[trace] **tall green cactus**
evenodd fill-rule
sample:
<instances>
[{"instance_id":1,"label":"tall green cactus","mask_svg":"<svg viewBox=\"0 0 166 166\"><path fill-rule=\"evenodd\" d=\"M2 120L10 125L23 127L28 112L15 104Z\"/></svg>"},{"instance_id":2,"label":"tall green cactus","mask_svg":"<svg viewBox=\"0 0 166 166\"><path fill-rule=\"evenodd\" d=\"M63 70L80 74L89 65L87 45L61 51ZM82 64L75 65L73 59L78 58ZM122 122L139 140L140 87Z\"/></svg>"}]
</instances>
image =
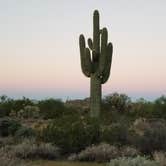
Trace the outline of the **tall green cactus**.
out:
<instances>
[{"instance_id":1,"label":"tall green cactus","mask_svg":"<svg viewBox=\"0 0 166 166\"><path fill-rule=\"evenodd\" d=\"M99 22L99 13L96 9L94 12L93 19L93 42L91 38L88 39L88 46L89 48L86 47L85 40L84 36L81 34L79 38L80 55L81 59L81 64L82 72L83 72L85 76L90 77L91 82L90 85L90 105L91 117L98 117L101 109L101 98L102 94L101 89L101 85L105 83L108 79L109 78L112 59L113 48L112 43L108 43L108 35L107 30L106 28L100 29Z\"/></svg>"}]
</instances>

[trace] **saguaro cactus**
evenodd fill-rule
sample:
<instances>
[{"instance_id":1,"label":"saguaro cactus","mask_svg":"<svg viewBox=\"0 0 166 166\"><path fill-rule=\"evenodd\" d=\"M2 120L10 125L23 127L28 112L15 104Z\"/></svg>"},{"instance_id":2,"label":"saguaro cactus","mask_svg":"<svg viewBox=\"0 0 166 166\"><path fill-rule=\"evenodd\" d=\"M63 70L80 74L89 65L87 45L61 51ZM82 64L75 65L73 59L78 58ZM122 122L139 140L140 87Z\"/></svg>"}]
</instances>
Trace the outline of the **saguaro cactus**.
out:
<instances>
[{"instance_id":1,"label":"saguaro cactus","mask_svg":"<svg viewBox=\"0 0 166 166\"><path fill-rule=\"evenodd\" d=\"M108 43L108 33L106 28L100 29L99 22L99 13L96 9L94 12L93 19L93 42L91 38L90 37L87 41L88 43L88 47L86 47L84 35L82 34L80 35L79 40L81 63L82 72L83 72L85 76L90 77L90 105L91 117L98 117L101 109L101 100L102 94L101 89L101 85L105 83L108 79L109 78L112 59L113 48L112 43Z\"/></svg>"}]
</instances>

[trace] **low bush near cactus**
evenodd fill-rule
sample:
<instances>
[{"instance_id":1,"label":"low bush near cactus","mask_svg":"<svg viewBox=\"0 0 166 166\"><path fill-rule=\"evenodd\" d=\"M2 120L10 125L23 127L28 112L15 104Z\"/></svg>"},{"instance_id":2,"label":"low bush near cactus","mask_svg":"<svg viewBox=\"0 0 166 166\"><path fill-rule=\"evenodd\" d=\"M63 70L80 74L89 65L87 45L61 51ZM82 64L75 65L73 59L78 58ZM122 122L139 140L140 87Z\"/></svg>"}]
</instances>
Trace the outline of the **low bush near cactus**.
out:
<instances>
[{"instance_id":1,"label":"low bush near cactus","mask_svg":"<svg viewBox=\"0 0 166 166\"><path fill-rule=\"evenodd\" d=\"M43 131L43 139L48 142L52 142L53 143L62 149L62 153L74 153L78 152L86 147L99 142L99 126L98 122L93 119L86 118L82 117L73 117L69 118L63 117L63 118L55 120L48 125Z\"/></svg>"},{"instance_id":2,"label":"low bush near cactus","mask_svg":"<svg viewBox=\"0 0 166 166\"><path fill-rule=\"evenodd\" d=\"M101 140L102 142L106 142L110 144L119 145L125 145L127 144L128 136L128 129L126 125L119 123L114 123L109 126L106 126L102 127L101 134Z\"/></svg>"},{"instance_id":3,"label":"low bush near cactus","mask_svg":"<svg viewBox=\"0 0 166 166\"><path fill-rule=\"evenodd\" d=\"M46 159L56 159L59 155L59 149L56 147L52 145L47 143L48 144L43 143L37 144L33 141L31 140L27 140L23 142L22 143L17 145L13 147L13 151L14 155L18 158L25 159L33 159L37 158Z\"/></svg>"},{"instance_id":4,"label":"low bush near cactus","mask_svg":"<svg viewBox=\"0 0 166 166\"><path fill-rule=\"evenodd\" d=\"M126 157L111 160L109 164L107 165L110 166L161 166L155 161L153 161L148 159L144 157L136 156L138 157L132 158L124 158Z\"/></svg>"}]
</instances>

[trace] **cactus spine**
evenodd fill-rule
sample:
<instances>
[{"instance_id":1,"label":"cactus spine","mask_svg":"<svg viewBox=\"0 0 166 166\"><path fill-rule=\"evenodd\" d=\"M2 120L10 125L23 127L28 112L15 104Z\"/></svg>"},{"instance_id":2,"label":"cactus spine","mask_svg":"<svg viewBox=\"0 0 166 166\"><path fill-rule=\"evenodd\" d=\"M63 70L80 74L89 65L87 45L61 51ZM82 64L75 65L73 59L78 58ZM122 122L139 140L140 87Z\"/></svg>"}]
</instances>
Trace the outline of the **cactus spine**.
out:
<instances>
[{"instance_id":1,"label":"cactus spine","mask_svg":"<svg viewBox=\"0 0 166 166\"><path fill-rule=\"evenodd\" d=\"M85 76L90 77L90 109L91 117L95 117L96 118L99 116L101 108L101 102L102 94L101 85L105 83L108 79L109 78L112 59L113 48L112 43L108 43L108 33L106 28L100 29L99 22L99 12L95 9L93 16L93 42L91 38L88 39L88 47L86 47L84 35L81 34L79 38L80 55L81 59L81 64L82 72L83 72Z\"/></svg>"}]
</instances>

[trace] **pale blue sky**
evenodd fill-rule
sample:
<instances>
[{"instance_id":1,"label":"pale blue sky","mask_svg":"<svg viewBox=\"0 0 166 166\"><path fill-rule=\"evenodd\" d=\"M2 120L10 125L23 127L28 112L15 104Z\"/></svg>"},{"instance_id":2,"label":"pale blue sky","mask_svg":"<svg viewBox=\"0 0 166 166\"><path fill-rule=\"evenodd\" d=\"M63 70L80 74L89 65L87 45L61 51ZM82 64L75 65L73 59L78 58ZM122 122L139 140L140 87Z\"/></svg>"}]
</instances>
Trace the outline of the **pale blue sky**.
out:
<instances>
[{"instance_id":1,"label":"pale blue sky","mask_svg":"<svg viewBox=\"0 0 166 166\"><path fill-rule=\"evenodd\" d=\"M1 68L0 73L0 94L6 94L13 97L27 96L32 98L55 97L66 99L68 97L70 98L89 97L89 79L85 77L81 72L79 54L78 37L81 32L87 37L92 36L92 14L94 9L98 9L100 13L101 23L101 27L107 26L109 34L109 41L112 41L114 45L114 54L111 75L109 80L103 87L103 91L104 95L117 91L121 93L125 93L134 98L143 97L151 99L166 93L166 51L165 47L166 43L166 0L123 0L69 0L71 1L57 0L0 0L0 64Z\"/></svg>"}]
</instances>

